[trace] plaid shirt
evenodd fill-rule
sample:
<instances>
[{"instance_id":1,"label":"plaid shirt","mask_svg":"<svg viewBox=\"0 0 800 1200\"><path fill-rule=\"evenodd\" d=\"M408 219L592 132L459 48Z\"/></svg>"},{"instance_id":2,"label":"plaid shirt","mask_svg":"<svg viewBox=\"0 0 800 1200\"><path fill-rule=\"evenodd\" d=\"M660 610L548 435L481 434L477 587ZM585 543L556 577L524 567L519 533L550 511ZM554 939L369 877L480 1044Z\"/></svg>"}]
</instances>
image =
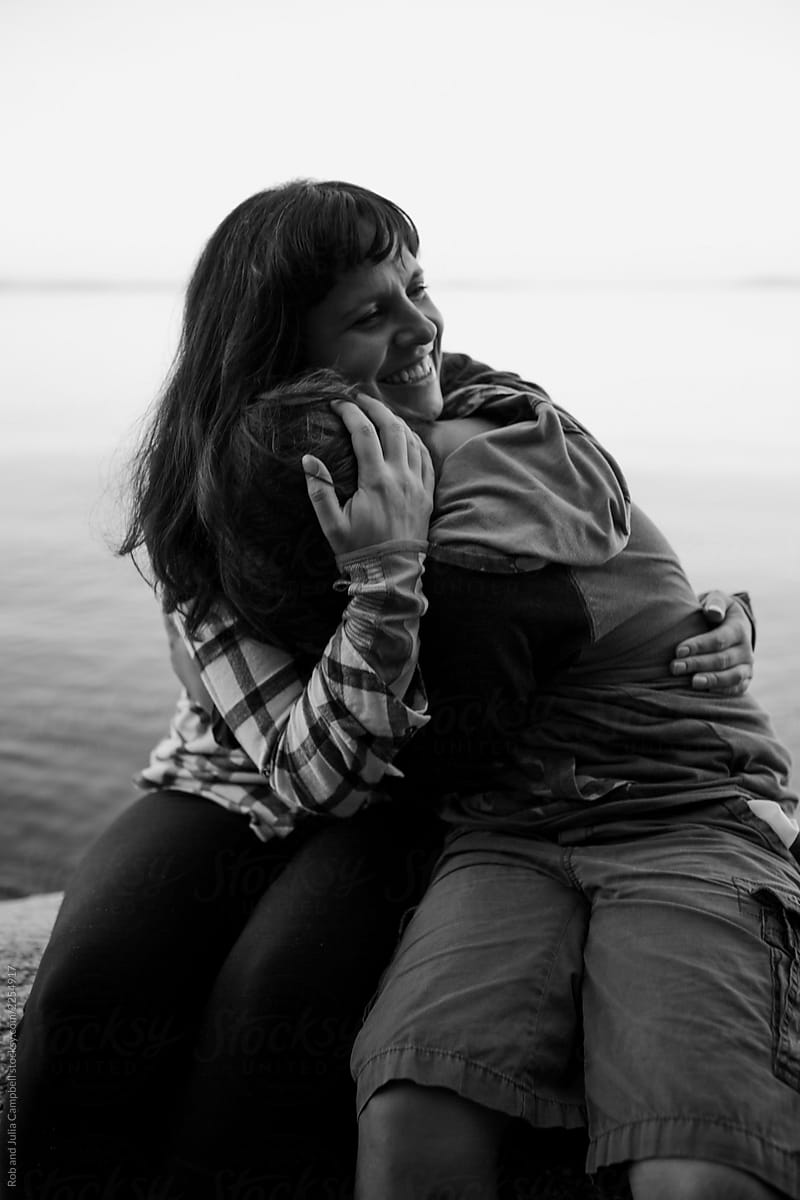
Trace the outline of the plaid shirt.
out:
<instances>
[{"instance_id":1,"label":"plaid shirt","mask_svg":"<svg viewBox=\"0 0 800 1200\"><path fill-rule=\"evenodd\" d=\"M185 687L167 736L153 751L149 765L136 780L144 788L165 788L198 794L247 815L261 840L287 835L300 820L313 813L345 817L381 796L379 784L386 775L401 775L391 761L413 733L427 722L425 693L417 669L419 619L427 606L421 590L423 555L420 545L391 544L338 560L349 596L343 619L308 678L302 675L291 653L239 634L233 615L221 605L190 640L178 613L166 618L181 639L172 660Z\"/></svg>"}]
</instances>

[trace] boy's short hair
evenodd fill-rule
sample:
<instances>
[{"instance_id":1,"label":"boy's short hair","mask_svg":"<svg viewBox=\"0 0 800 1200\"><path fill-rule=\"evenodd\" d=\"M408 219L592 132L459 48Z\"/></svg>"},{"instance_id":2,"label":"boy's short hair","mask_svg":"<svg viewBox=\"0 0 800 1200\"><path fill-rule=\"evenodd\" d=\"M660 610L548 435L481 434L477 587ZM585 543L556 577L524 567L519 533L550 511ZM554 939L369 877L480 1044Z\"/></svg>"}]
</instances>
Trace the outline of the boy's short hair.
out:
<instances>
[{"instance_id":1,"label":"boy's short hair","mask_svg":"<svg viewBox=\"0 0 800 1200\"><path fill-rule=\"evenodd\" d=\"M357 489L357 465L349 434L341 420L331 409L332 401L355 400L359 390L331 369L318 369L303 374L262 394L242 413L240 422L243 432L254 446L268 448L270 460L301 470L300 461L303 454L309 453L320 457L330 471L339 499L344 502Z\"/></svg>"},{"instance_id":2,"label":"boy's short hair","mask_svg":"<svg viewBox=\"0 0 800 1200\"><path fill-rule=\"evenodd\" d=\"M353 399L358 390L331 369L306 373L258 395L239 415L231 433L223 465L225 508L216 533L223 593L247 633L285 646L297 652L319 653L338 625L346 597L332 589L338 575L334 555L321 530L308 495L301 459L306 452L320 457L330 472L339 502L344 504L358 487L357 464L349 432L331 408L332 400Z\"/></svg>"}]
</instances>

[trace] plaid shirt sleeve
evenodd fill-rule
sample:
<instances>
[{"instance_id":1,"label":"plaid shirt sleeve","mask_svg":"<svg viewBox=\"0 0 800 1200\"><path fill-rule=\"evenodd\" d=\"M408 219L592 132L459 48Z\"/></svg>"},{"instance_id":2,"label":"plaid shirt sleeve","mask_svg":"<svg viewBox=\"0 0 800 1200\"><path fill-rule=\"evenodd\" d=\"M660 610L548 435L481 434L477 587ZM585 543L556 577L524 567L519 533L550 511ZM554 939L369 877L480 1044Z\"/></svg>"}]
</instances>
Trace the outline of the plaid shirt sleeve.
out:
<instances>
[{"instance_id":1,"label":"plaid shirt sleeve","mask_svg":"<svg viewBox=\"0 0 800 1200\"><path fill-rule=\"evenodd\" d=\"M416 665L419 651L418 621L426 606L421 587L423 553L417 547L386 546L340 562L349 601L340 624L307 681L288 651L238 634L232 614L222 609L205 622L194 638L183 637L201 670L202 680L221 719L272 789L273 798L295 819L312 812L346 817L365 805L385 774L400 775L391 761L416 729L427 723L427 701Z\"/></svg>"}]
</instances>

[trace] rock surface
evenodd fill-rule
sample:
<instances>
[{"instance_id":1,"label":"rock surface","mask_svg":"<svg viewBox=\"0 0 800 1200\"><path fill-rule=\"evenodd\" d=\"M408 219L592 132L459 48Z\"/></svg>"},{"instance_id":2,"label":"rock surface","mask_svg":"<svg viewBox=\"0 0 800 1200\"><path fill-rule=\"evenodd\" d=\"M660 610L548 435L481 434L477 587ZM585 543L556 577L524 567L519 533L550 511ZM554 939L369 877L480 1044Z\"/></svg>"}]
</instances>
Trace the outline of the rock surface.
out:
<instances>
[{"instance_id":1,"label":"rock surface","mask_svg":"<svg viewBox=\"0 0 800 1200\"><path fill-rule=\"evenodd\" d=\"M0 944L3 954L4 980L4 997L0 1015L0 1094L4 1094L12 1043L12 1032L21 1015L23 1006L28 995L44 948L47 942L63 896L60 892L8 900L0 902Z\"/></svg>"}]
</instances>

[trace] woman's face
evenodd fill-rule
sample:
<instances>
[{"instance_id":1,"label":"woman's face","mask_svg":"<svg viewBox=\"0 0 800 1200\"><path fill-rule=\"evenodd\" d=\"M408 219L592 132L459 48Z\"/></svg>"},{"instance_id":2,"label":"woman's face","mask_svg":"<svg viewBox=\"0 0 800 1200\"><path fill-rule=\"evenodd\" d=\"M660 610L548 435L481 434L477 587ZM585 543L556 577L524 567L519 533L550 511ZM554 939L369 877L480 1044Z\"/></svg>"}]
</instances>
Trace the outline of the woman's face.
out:
<instances>
[{"instance_id":1,"label":"woman's face","mask_svg":"<svg viewBox=\"0 0 800 1200\"><path fill-rule=\"evenodd\" d=\"M376 264L367 263L341 276L322 301L308 312L305 328L305 365L311 368L333 368L407 420L433 421L440 415L443 404L440 381L442 317L428 295L419 263L407 249L397 260L390 258Z\"/></svg>"}]
</instances>

